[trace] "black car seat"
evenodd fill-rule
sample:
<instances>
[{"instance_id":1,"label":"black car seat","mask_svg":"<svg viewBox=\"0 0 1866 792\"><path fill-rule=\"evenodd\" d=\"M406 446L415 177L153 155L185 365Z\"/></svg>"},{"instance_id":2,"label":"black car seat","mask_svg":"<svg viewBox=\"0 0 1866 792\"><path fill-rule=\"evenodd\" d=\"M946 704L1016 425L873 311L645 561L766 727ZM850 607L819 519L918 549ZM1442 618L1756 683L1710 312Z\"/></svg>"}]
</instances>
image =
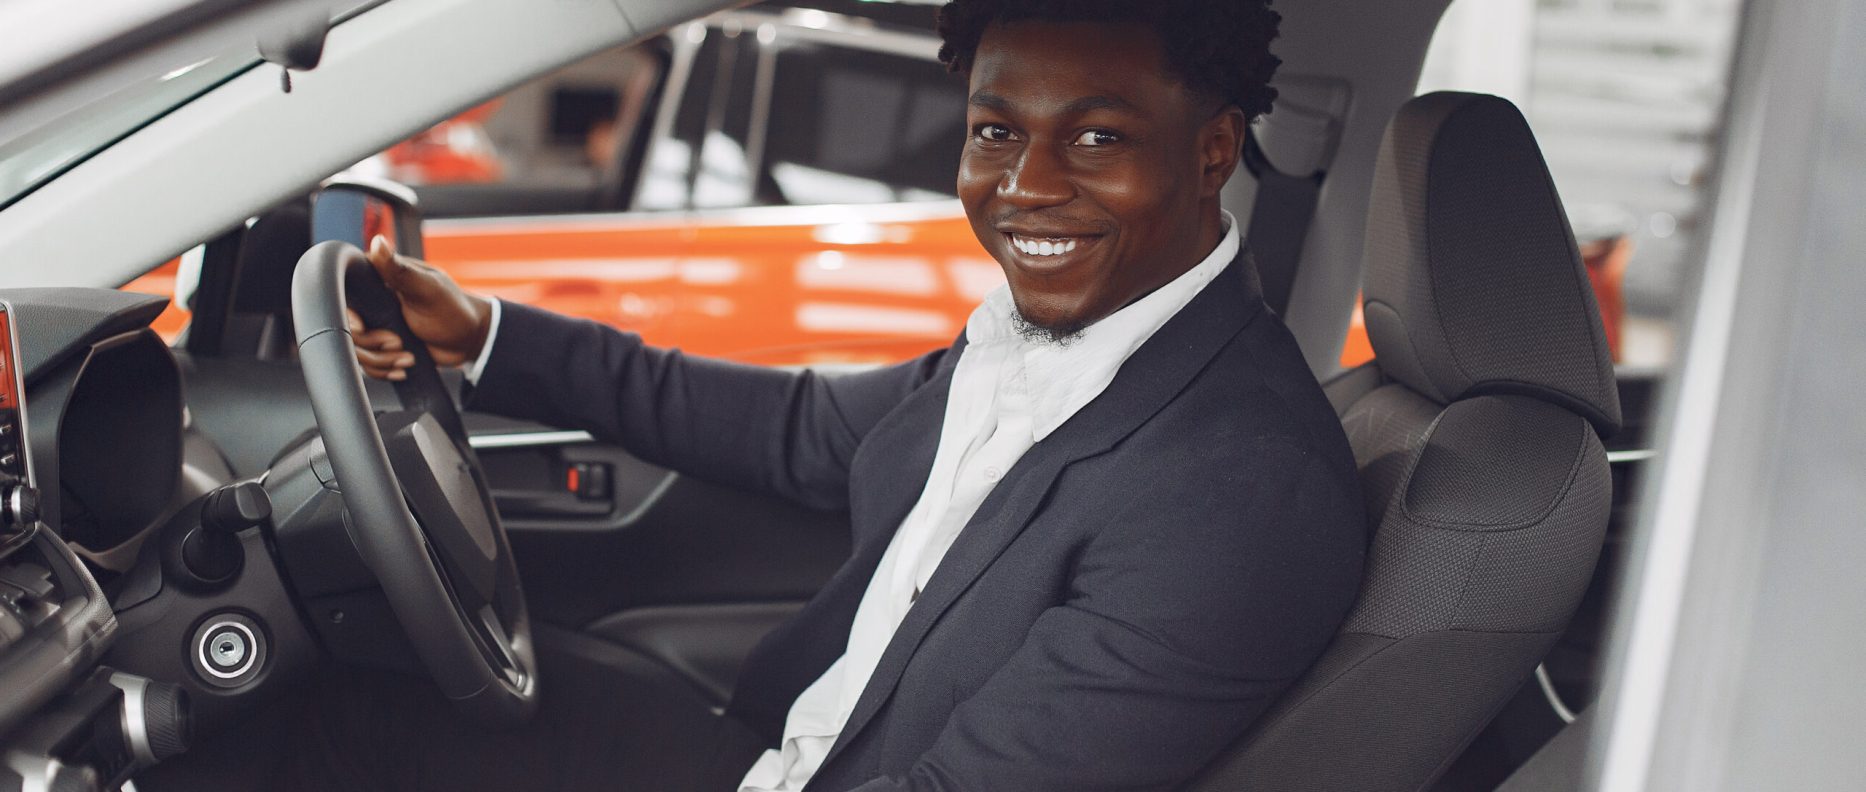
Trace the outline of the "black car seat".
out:
<instances>
[{"instance_id":1,"label":"black car seat","mask_svg":"<svg viewBox=\"0 0 1866 792\"><path fill-rule=\"evenodd\" d=\"M309 249L312 239L311 212L307 201L295 200L261 213L245 233L239 250L238 277L223 348L229 353L269 360L292 360L295 352L290 309L290 284L298 259Z\"/></svg>"},{"instance_id":2,"label":"black car seat","mask_svg":"<svg viewBox=\"0 0 1866 792\"><path fill-rule=\"evenodd\" d=\"M1559 199L1527 123L1512 104L1493 96L1436 92L1410 101L1395 115L1379 152L1367 230L1363 313L1377 359L1325 385L1355 449L1373 536L1360 598L1325 654L1235 746L1217 759L1193 788L1203 790L1419 790L1436 779L1527 678L1564 628L1591 577L1608 519L1612 483L1602 442L1621 422L1613 369L1596 303Z\"/></svg>"}]
</instances>

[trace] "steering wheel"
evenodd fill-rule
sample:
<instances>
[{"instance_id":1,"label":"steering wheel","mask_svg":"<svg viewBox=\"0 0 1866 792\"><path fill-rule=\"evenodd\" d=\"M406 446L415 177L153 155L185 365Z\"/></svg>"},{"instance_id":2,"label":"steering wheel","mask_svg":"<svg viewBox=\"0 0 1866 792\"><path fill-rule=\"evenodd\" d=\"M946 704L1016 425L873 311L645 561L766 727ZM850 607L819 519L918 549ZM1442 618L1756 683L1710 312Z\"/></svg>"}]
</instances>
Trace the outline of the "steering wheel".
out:
<instances>
[{"instance_id":1,"label":"steering wheel","mask_svg":"<svg viewBox=\"0 0 1866 792\"><path fill-rule=\"evenodd\" d=\"M466 713L494 726L525 721L537 707L537 674L527 610L507 539L458 412L425 345L408 330L397 299L354 245L329 240L310 249L297 263L291 289L291 303L300 363L326 453L348 513L346 526L359 555L374 575L417 654L443 693ZM345 306L356 310L369 326L394 329L417 360L406 380L394 384L403 409L379 413L372 409L346 323Z\"/></svg>"}]
</instances>

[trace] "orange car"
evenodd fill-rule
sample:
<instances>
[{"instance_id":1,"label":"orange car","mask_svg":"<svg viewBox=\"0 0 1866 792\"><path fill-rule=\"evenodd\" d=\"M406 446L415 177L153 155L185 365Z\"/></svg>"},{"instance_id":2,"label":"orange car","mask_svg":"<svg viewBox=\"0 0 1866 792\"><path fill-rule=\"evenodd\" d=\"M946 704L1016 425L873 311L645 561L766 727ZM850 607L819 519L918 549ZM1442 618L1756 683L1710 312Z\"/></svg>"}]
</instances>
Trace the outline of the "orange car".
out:
<instances>
[{"instance_id":1,"label":"orange car","mask_svg":"<svg viewBox=\"0 0 1866 792\"><path fill-rule=\"evenodd\" d=\"M1002 273L977 242L951 192L964 125L964 87L934 59L939 42L922 27L888 25L897 6L876 6L859 16L761 6L686 25L655 41L606 52L529 83L386 150L357 168L414 185L427 216L426 257L472 290L593 319L693 353L772 365L878 364L899 360L951 343L982 296L1003 282ZM1625 241L1590 245L1588 267L1616 350ZM1373 356L1357 311L1340 362L1355 366ZM124 287L164 295L174 294L176 261ZM172 338L187 318L177 305L155 325Z\"/></svg>"}]
</instances>

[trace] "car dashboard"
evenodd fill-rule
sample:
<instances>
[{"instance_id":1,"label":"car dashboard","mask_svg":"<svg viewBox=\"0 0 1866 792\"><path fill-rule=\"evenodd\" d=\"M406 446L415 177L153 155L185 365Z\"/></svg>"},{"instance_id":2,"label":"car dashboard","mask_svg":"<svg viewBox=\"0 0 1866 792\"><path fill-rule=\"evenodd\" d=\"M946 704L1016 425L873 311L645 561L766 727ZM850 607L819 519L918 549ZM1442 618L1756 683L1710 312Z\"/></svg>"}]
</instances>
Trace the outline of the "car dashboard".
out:
<instances>
[{"instance_id":1,"label":"car dashboard","mask_svg":"<svg viewBox=\"0 0 1866 792\"><path fill-rule=\"evenodd\" d=\"M0 480L0 733L7 735L0 751L0 789L113 789L136 767L183 746L189 726L186 694L178 688L100 666L121 628L105 589L116 569L128 570L143 540L190 487L181 486L183 420L181 378L174 356L147 326L166 304L161 298L90 289L0 289L0 294Z\"/></svg>"},{"instance_id":2,"label":"car dashboard","mask_svg":"<svg viewBox=\"0 0 1866 792\"><path fill-rule=\"evenodd\" d=\"M0 792L41 789L112 790L186 750L193 734L220 734L301 686L325 659L418 675L419 659L372 573L350 543L349 520L303 394L298 367L289 361L246 360L260 372L172 349L149 326L168 303L161 297L104 289L0 289L18 354L0 361L15 378L12 392L0 391L0 420L11 405L18 424L0 426L0 577ZM6 512L16 493L38 493L35 508ZM260 455L237 474L228 447ZM194 422L185 389L192 379L201 420ZM8 478L9 458L21 473Z\"/></svg>"}]
</instances>

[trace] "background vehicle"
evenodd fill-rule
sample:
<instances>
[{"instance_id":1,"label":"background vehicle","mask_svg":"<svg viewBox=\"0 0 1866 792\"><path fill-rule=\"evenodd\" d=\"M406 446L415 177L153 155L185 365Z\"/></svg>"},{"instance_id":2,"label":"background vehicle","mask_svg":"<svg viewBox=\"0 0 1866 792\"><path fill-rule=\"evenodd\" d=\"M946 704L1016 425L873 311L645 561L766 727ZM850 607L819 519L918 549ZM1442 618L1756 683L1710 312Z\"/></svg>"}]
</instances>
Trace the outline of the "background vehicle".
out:
<instances>
[{"instance_id":1,"label":"background vehicle","mask_svg":"<svg viewBox=\"0 0 1866 792\"><path fill-rule=\"evenodd\" d=\"M60 660L31 684L4 687L9 763L51 755L19 736L53 723L98 689L81 678L99 661L164 677L203 693L205 727L268 722L267 701L331 658L393 663L406 657L361 656L344 637L371 629L368 588L297 592L264 571L279 569L264 528L246 533L251 564L237 591L150 590L141 554L202 491L261 474L311 425L296 367L275 353L280 321L259 274L303 251L260 245L319 181L524 79L715 10L715 5L649 4L549 4L481 1L377 4L337 25L324 63L281 93L277 67L255 65L245 44L229 58L140 64L148 93L117 84L57 109L44 97L0 92L0 128L42 135L0 143L0 262L7 285L114 287L196 248L195 325L173 351L137 331L154 304L92 292L41 295L69 336L23 338L32 437L42 463L65 480L40 548L81 552L57 583L75 609L113 609L118 626L65 645L22 639L0 647L0 672L15 674L19 646L50 647ZM1596 764L1569 764L1602 788L1836 788L1858 777L1859 693L1844 683L1860 656L1861 615L1831 603L1858 601L1861 538L1844 516L1861 511L1856 404L1859 274L1846 252L1859 249L1858 98L1845 80L1864 63L1861 9L1837 0L1792 4L1748 4L1697 312L1663 432L1615 450L1622 484L1652 450L1662 452L1644 501L1620 503L1628 583L1605 666L1610 691L1596 707ZM700 695L723 699L743 646L813 590L841 552L837 515L804 512L659 471L577 434L476 418L471 429L498 492L544 640L668 664ZM1285 102L1261 132L1272 160L1296 174L1328 168L1284 314L1322 375L1334 369L1355 298L1372 140L1413 84L1441 4L1384 6L1317 0L1287 8ZM263 616L276 650L267 676L247 687L213 688L186 663L196 617L238 610ZM1466 757L1476 785L1513 771L1561 722L1542 686L1532 683ZM1599 647L1587 639L1548 663L1559 696L1578 709ZM1232 207L1256 209L1260 181L1242 177L1226 196ZM1586 734L1571 729L1563 745L1588 745ZM1596 583L1605 602L1615 564ZM447 222L434 224L436 254Z\"/></svg>"},{"instance_id":2,"label":"background vehicle","mask_svg":"<svg viewBox=\"0 0 1866 792\"><path fill-rule=\"evenodd\" d=\"M826 4L837 12L770 3L681 26L666 36L599 53L521 86L384 150L352 170L414 185L429 223L429 258L468 288L641 333L652 343L712 356L770 365L885 364L948 345L986 292L1004 282L996 264L980 249L951 192L965 112L963 86L938 63L926 12L886 5ZM1614 350L1618 348L1626 243L1619 237L1589 241L1586 258ZM1357 311L1339 361L1344 368L1359 365L1373 356ZM129 290L170 296L177 267L170 265L127 284ZM172 339L187 319L177 305L160 320L157 328Z\"/></svg>"}]
</instances>

